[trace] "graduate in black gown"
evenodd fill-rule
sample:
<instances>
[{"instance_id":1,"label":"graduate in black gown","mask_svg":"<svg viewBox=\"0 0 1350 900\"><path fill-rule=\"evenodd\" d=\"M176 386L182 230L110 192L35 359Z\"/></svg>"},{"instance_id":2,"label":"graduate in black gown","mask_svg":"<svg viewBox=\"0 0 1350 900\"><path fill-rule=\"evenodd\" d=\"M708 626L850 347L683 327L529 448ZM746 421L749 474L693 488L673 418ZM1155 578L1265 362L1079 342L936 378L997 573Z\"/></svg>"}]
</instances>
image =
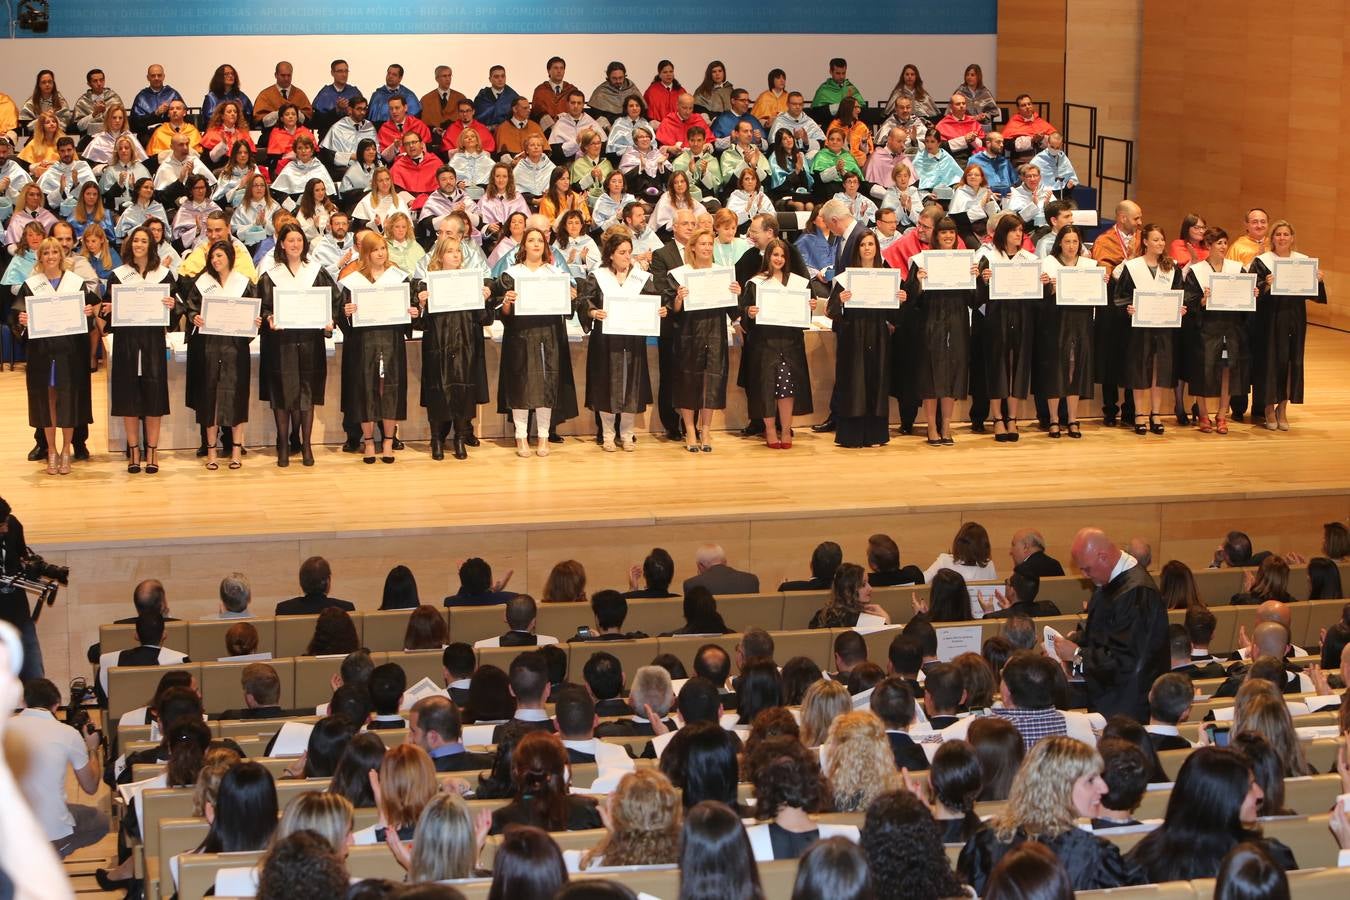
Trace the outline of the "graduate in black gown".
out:
<instances>
[{"instance_id":1,"label":"graduate in black gown","mask_svg":"<svg viewBox=\"0 0 1350 900\"><path fill-rule=\"evenodd\" d=\"M974 290L925 290L927 274L921 251L912 258L907 276L906 290L914 306L909 312L919 339L914 369L916 376L915 388L921 401L927 425L927 441L930 446L952 446L951 424L956 400L967 395L971 375L970 362L971 342L970 309L976 303ZM944 215L933 226L932 249L946 251L961 249L956 221ZM972 262L972 274L978 271L976 264Z\"/></svg>"},{"instance_id":2,"label":"graduate in black gown","mask_svg":"<svg viewBox=\"0 0 1350 900\"><path fill-rule=\"evenodd\" d=\"M654 278L632 262L632 236L626 228L614 227L602 236L600 265L579 284L576 305L582 327L590 334L587 352L585 405L600 415L603 451L614 452L621 446L624 451L635 451L634 420L653 401L645 337L605 334L605 296L639 294L660 296ZM670 311L662 304L657 315L664 320Z\"/></svg>"},{"instance_id":3,"label":"graduate in black gown","mask_svg":"<svg viewBox=\"0 0 1350 900\"><path fill-rule=\"evenodd\" d=\"M390 262L387 243L380 234L368 231L360 238L360 267L340 280L341 306L336 317L344 334L344 358L354 353L354 363L344 366L343 409L361 423L364 463L375 463L374 423L380 420L383 439L380 461L393 464L395 423L407 417L407 364L406 341L411 329L409 324L356 326L354 320L361 290L373 287L394 288L406 285L408 275ZM409 297L409 316L414 319L420 311Z\"/></svg>"},{"instance_id":4,"label":"graduate in black gown","mask_svg":"<svg viewBox=\"0 0 1350 900\"><path fill-rule=\"evenodd\" d=\"M569 349L563 315L522 316L516 314L516 279L534 273L567 274L554 264L546 234L538 228L527 228L515 256L515 262L493 282L492 295L504 325L498 382L498 406L511 412L516 438L517 456L529 457L528 420L530 411L534 410L538 440L537 456L549 456L548 438L553 411L576 410L575 386L573 382ZM570 297L575 302L576 288L570 287Z\"/></svg>"},{"instance_id":5,"label":"graduate in black gown","mask_svg":"<svg viewBox=\"0 0 1350 900\"><path fill-rule=\"evenodd\" d=\"M235 270L235 250L231 240L213 242L206 251L206 268L196 279L187 281L183 291L183 303L190 326L190 351L195 347L197 358L197 376L189 393L187 405L195 411L198 423L206 428L208 449L206 469L214 471L219 468L216 456L216 442L220 426L232 426L234 436L229 469L240 469L249 404L250 360L250 338L202 334L204 300L209 296L252 298L257 296L256 287L246 276ZM254 320L255 327L261 326L261 316Z\"/></svg>"},{"instance_id":6,"label":"graduate in black gown","mask_svg":"<svg viewBox=\"0 0 1350 900\"><path fill-rule=\"evenodd\" d=\"M1136 420L1135 433L1142 435L1150 432L1161 435L1165 431L1160 419L1177 380L1177 350L1180 328L1132 327L1128 331L1125 352L1125 384L1134 394L1136 415L1148 412L1148 425ZM1133 299L1136 290L1156 291L1183 290L1182 270L1167 253L1167 239L1161 226L1148 224L1140 231L1143 253L1115 268L1116 281L1113 295L1116 306L1125 308L1132 319L1135 313Z\"/></svg>"},{"instance_id":7,"label":"graduate in black gown","mask_svg":"<svg viewBox=\"0 0 1350 900\"><path fill-rule=\"evenodd\" d=\"M1259 294L1253 332L1255 355L1253 395L1265 401L1266 429L1288 431L1287 407L1290 402L1302 405L1304 390L1304 357L1307 325L1306 302L1328 303L1323 274L1319 269L1316 295L1304 297L1273 295L1272 290L1275 259L1307 258L1294 249L1295 233L1291 223L1278 219L1270 228L1272 250L1253 259L1248 270L1257 276Z\"/></svg>"},{"instance_id":8,"label":"graduate in black gown","mask_svg":"<svg viewBox=\"0 0 1350 900\"><path fill-rule=\"evenodd\" d=\"M417 299L423 313L415 320L422 333L421 404L427 411L431 437L431 455L434 460L444 460L444 439L453 425L452 454L459 461L467 458L466 439L472 435L472 421L479 405L487 402L489 397L483 328L492 322L492 311L487 302L491 295L487 277L481 277L483 309L427 313L428 291L424 283L416 283ZM428 266L429 272L458 270L463 267L463 248L459 238L447 237L439 240L432 251Z\"/></svg>"},{"instance_id":9,"label":"graduate in black gown","mask_svg":"<svg viewBox=\"0 0 1350 900\"><path fill-rule=\"evenodd\" d=\"M44 431L48 452L47 474L66 474L70 472L73 437L76 426L93 422L87 332L79 334L27 339L26 378L29 424ZM48 237L38 246L36 263L30 276L18 289L10 313L10 326L16 337L26 337L29 321L28 298L58 295L80 294L84 299L84 313L88 321L99 309L99 297L86 289L84 279L66 269L66 253L58 240ZM58 455L55 439L58 427L62 433L62 448Z\"/></svg>"},{"instance_id":10,"label":"graduate in black gown","mask_svg":"<svg viewBox=\"0 0 1350 900\"><path fill-rule=\"evenodd\" d=\"M827 309L836 336L835 393L839 401L836 413L835 443L842 447L868 447L885 445L889 440L889 409L893 371L893 333L901 314L900 310L850 308L852 292L844 289L843 283L837 279L833 283ZM848 268L888 268L874 234L865 231L856 243L853 258L848 261ZM903 304L907 294L902 289L897 295Z\"/></svg>"},{"instance_id":11,"label":"graduate in black gown","mask_svg":"<svg viewBox=\"0 0 1350 900\"><path fill-rule=\"evenodd\" d=\"M182 307L173 294L174 274L160 259L157 246L149 229L143 226L133 230L123 242L121 252L124 263L110 274L108 300L101 308L105 331L114 335L109 374L110 414L124 418L125 434L130 453L127 471L134 474L143 470L148 474L158 473L157 448L163 416L170 412L164 327L124 327L116 330L112 324L112 294L118 286L167 285L170 289L164 303L170 311L170 330L176 328L182 314ZM141 418L145 421L145 447L140 447Z\"/></svg>"},{"instance_id":12,"label":"graduate in black gown","mask_svg":"<svg viewBox=\"0 0 1350 900\"><path fill-rule=\"evenodd\" d=\"M995 227L991 246L979 264L980 273L976 290L978 301L987 311L982 345L976 349L986 357L986 382L992 406L996 442L1017 442L1020 436L1017 422L1020 402L1030 395L1033 342L1033 321L1028 300L990 300L991 261L1035 261L1035 256L1023 248L1024 224L1016 214L1002 216Z\"/></svg>"},{"instance_id":13,"label":"graduate in black gown","mask_svg":"<svg viewBox=\"0 0 1350 900\"><path fill-rule=\"evenodd\" d=\"M741 324L747 335L754 334L754 340L745 342L747 358L741 368L745 374L749 418L763 420L767 446L771 449L790 449L792 445L791 425L794 416L810 415L813 411L810 378L802 328L758 324L757 294L760 286L771 279L788 288L807 293L810 312L814 314L821 302L810 294L809 280L790 271L790 246L780 238L774 238L762 251L762 263L759 273L748 281L740 297ZM785 426L780 437L777 425L778 421Z\"/></svg>"},{"instance_id":14,"label":"graduate in black gown","mask_svg":"<svg viewBox=\"0 0 1350 900\"><path fill-rule=\"evenodd\" d=\"M1098 271L1103 282L1109 282L1109 273L1095 259L1082 253L1082 234L1076 225L1065 225L1057 234L1050 253L1041 263L1049 281L1045 298L1036 316L1032 389L1038 398L1043 398L1052 415L1049 436L1056 439L1060 434L1056 413L1061 398L1065 399L1070 421L1067 428L1068 438L1082 438L1081 424L1076 420L1080 398L1092 398L1094 393L1094 308L1086 306L1062 306L1057 303L1055 277L1061 268L1078 268Z\"/></svg>"},{"instance_id":15,"label":"graduate in black gown","mask_svg":"<svg viewBox=\"0 0 1350 900\"><path fill-rule=\"evenodd\" d=\"M266 395L272 407L276 425L277 467L289 467L290 435L293 420L298 418L303 466L311 466L315 463L311 444L315 407L324 403L327 372L325 338L332 333L331 318L328 328L279 328L274 321L276 290L320 288L329 291L328 308L335 311L341 296L338 287L320 262L310 259L308 243L302 227L291 220L278 231L275 251L269 260L273 265L258 280L264 326L270 335L271 351L260 360L260 381L266 384Z\"/></svg>"},{"instance_id":16,"label":"graduate in black gown","mask_svg":"<svg viewBox=\"0 0 1350 900\"><path fill-rule=\"evenodd\" d=\"M685 265L672 269L664 301L670 308L677 325L674 355L677 364L671 398L684 423L686 448L690 452L712 452L711 423L713 411L726 408L729 357L727 342L727 324L738 316L737 305L700 310L684 310L684 302L688 295L687 281L690 270L713 268L714 234L708 227L694 230L685 249ZM737 300L742 292L733 275L727 288L733 300Z\"/></svg>"},{"instance_id":17,"label":"graduate in black gown","mask_svg":"<svg viewBox=\"0 0 1350 900\"><path fill-rule=\"evenodd\" d=\"M1187 308L1186 320L1193 330L1193 339L1184 367L1190 389L1199 407L1198 430L1203 433L1228 434L1227 411L1234 393L1244 393L1250 376L1250 352L1248 338L1251 313L1208 310L1212 274L1241 274L1243 270L1240 261L1226 258L1229 242L1227 233L1222 228L1210 227L1205 230L1203 242L1209 253L1205 260L1193 262L1184 278L1185 301ZM1211 422L1210 409L1215 410L1216 420Z\"/></svg>"}]
</instances>

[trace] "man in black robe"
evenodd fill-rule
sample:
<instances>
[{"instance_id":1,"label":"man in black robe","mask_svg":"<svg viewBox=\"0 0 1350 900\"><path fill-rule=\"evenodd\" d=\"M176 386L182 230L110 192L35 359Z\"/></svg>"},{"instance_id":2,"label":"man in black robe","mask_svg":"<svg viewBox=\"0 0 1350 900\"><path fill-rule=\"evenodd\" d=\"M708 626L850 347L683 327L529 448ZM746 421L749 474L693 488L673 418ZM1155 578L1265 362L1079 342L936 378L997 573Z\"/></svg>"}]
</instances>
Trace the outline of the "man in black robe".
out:
<instances>
[{"instance_id":1,"label":"man in black robe","mask_svg":"<svg viewBox=\"0 0 1350 900\"><path fill-rule=\"evenodd\" d=\"M658 338L658 371L657 410L668 440L680 442L683 438L680 418L673 405L672 388L677 368L674 351L678 326L673 316L661 318L661 332ZM672 223L673 239L652 253L649 271L655 287L663 296L675 290L669 272L684 265L684 249L695 228L695 217L692 210L680 209L675 211Z\"/></svg>"}]
</instances>

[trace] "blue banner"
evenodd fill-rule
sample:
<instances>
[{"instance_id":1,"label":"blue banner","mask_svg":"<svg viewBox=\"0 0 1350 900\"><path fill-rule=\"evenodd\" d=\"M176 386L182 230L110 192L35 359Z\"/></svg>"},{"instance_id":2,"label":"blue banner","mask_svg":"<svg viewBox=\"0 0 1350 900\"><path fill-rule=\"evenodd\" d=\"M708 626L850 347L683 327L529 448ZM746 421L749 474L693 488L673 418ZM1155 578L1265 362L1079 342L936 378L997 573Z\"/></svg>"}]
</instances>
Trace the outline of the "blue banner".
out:
<instances>
[{"instance_id":1,"label":"blue banner","mask_svg":"<svg viewBox=\"0 0 1350 900\"><path fill-rule=\"evenodd\" d=\"M997 32L997 0L895 0L858 4L846 13L813 0L780 0L776 3L728 3L723 0L688 0L664 7L627 0L590 0L569 4L509 0L472 4L449 4L417 0L368 0L362 3L279 2L275 0L182 0L173 3L127 0L51 0L50 30L45 36L19 31L18 37L199 36L203 35L516 34L597 33L740 34L992 34Z\"/></svg>"}]
</instances>

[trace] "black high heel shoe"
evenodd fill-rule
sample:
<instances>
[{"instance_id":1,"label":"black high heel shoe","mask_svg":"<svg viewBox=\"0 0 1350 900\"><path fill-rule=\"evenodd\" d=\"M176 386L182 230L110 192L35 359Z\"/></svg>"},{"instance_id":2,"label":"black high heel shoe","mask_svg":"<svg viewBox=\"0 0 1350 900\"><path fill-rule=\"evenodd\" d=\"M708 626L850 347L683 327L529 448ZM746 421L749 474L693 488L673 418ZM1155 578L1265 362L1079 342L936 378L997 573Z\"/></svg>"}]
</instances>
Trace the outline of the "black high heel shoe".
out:
<instances>
[{"instance_id":1,"label":"black high heel shoe","mask_svg":"<svg viewBox=\"0 0 1350 900\"><path fill-rule=\"evenodd\" d=\"M1150 413L1148 430L1155 435L1161 435L1165 433L1165 429L1162 423L1153 421L1158 417L1155 415Z\"/></svg>"},{"instance_id":2,"label":"black high heel shoe","mask_svg":"<svg viewBox=\"0 0 1350 900\"><path fill-rule=\"evenodd\" d=\"M131 454L130 461L127 466L127 472L130 474L137 474L142 471L141 458L141 449L139 445L133 445L130 449Z\"/></svg>"},{"instance_id":3,"label":"black high heel shoe","mask_svg":"<svg viewBox=\"0 0 1350 900\"><path fill-rule=\"evenodd\" d=\"M376 462L376 458L374 454L374 445L375 443L373 439L363 439L363 450L366 445L370 448L370 452L363 455L363 459L362 460L364 464L373 464Z\"/></svg>"},{"instance_id":4,"label":"black high heel shoe","mask_svg":"<svg viewBox=\"0 0 1350 900\"><path fill-rule=\"evenodd\" d=\"M159 473L159 467L157 461L157 446L147 445L145 449L149 452L147 453L144 469L146 474L153 475Z\"/></svg>"},{"instance_id":5,"label":"black high heel shoe","mask_svg":"<svg viewBox=\"0 0 1350 900\"><path fill-rule=\"evenodd\" d=\"M134 878L116 879L112 879L108 877L108 869L104 868L99 868L94 871L95 879L100 889L105 892L113 892L121 890L128 890L135 880Z\"/></svg>"}]
</instances>

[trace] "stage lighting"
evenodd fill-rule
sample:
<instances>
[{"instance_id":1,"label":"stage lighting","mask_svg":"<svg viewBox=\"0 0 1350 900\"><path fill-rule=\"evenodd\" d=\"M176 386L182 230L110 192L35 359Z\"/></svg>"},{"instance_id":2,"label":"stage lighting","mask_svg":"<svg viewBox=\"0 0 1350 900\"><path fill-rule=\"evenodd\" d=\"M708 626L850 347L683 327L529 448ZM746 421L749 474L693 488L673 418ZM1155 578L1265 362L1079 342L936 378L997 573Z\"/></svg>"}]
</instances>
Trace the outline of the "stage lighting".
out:
<instances>
[{"instance_id":1,"label":"stage lighting","mask_svg":"<svg viewBox=\"0 0 1350 900\"><path fill-rule=\"evenodd\" d=\"M49 29L49 0L20 0L18 5L17 20L19 28L36 33L46 33Z\"/></svg>"}]
</instances>

